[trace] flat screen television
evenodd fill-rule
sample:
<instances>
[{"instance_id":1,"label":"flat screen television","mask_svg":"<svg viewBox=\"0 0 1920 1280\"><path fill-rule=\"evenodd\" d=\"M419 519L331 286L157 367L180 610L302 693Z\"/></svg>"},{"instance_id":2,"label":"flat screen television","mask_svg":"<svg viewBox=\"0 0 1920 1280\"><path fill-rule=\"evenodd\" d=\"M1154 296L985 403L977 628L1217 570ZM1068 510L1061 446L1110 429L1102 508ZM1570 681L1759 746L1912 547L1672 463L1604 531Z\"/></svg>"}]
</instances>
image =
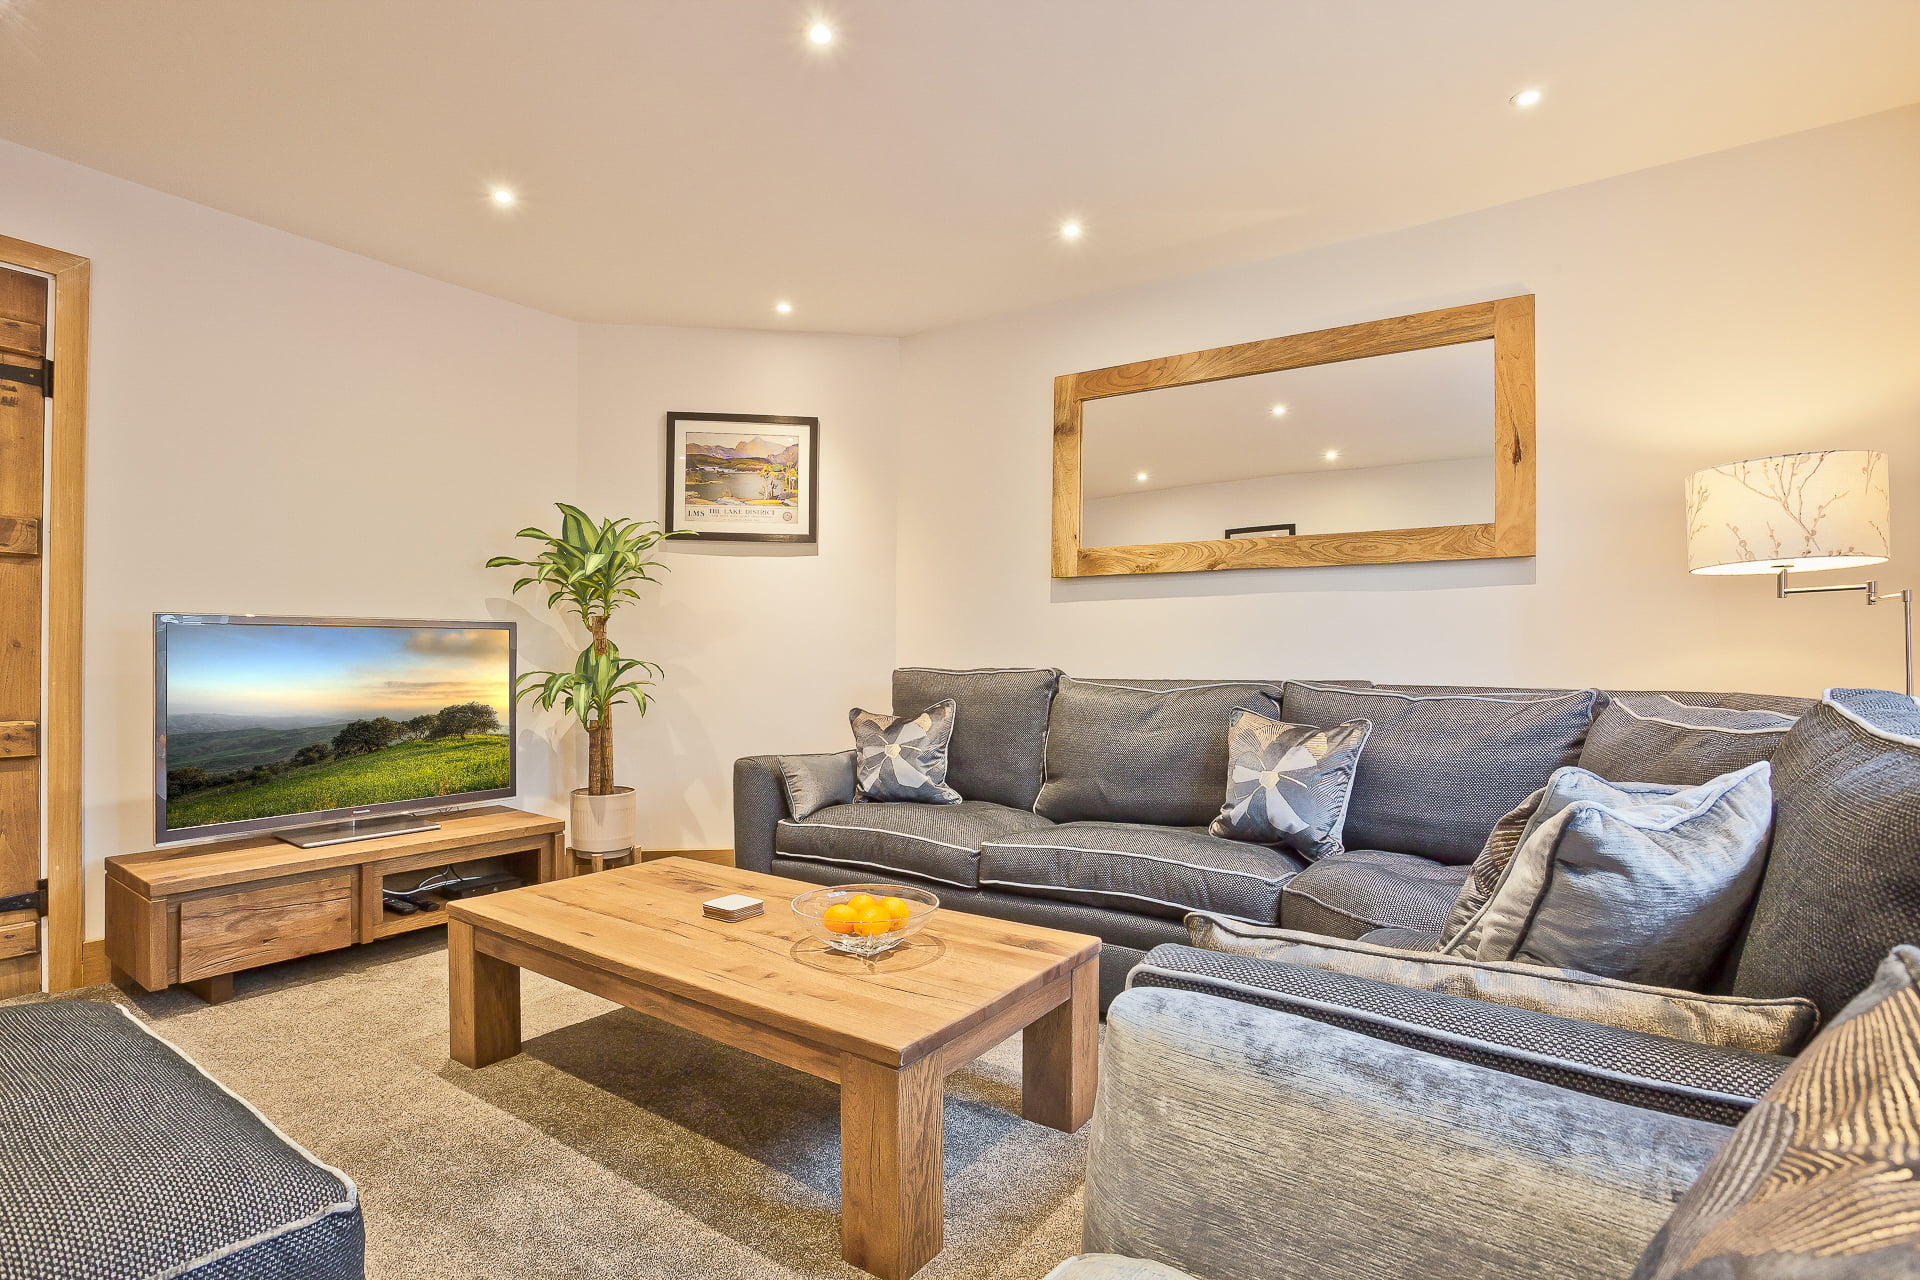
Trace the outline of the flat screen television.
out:
<instances>
[{"instance_id":1,"label":"flat screen television","mask_svg":"<svg viewBox=\"0 0 1920 1280\"><path fill-rule=\"evenodd\" d=\"M155 731L156 837L158 843L345 820L510 796L516 791L514 740L515 623L484 622L155 614Z\"/></svg>"}]
</instances>

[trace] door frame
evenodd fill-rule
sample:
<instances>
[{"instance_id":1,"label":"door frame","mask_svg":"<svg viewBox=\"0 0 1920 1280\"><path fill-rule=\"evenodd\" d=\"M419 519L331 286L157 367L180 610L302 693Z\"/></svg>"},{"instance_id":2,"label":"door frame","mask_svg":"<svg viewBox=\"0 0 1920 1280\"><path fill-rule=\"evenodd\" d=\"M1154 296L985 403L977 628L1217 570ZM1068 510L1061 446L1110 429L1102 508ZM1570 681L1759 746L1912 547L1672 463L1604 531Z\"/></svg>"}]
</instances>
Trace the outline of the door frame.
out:
<instances>
[{"instance_id":1,"label":"door frame","mask_svg":"<svg viewBox=\"0 0 1920 1280\"><path fill-rule=\"evenodd\" d=\"M82 684L87 361L90 290L90 259L0 234L0 264L25 268L52 276L53 390L46 460L48 488L44 527L45 701L40 735L45 809L44 873L47 884L43 938L45 989L56 993L86 985L83 955L85 921L82 834Z\"/></svg>"}]
</instances>

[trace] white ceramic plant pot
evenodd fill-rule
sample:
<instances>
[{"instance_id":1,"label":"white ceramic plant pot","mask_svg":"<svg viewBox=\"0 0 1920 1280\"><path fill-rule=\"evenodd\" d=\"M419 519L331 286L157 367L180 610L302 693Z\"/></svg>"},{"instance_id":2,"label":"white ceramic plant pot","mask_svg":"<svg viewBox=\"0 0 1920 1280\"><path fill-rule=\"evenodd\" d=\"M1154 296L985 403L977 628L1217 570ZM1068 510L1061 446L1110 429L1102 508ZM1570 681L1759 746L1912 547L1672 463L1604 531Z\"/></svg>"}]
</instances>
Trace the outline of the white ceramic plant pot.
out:
<instances>
[{"instance_id":1,"label":"white ceramic plant pot","mask_svg":"<svg viewBox=\"0 0 1920 1280\"><path fill-rule=\"evenodd\" d=\"M595 796L582 789L573 790L571 800L570 845L574 850L584 853L624 853L637 845L637 795L632 787L620 787L612 794Z\"/></svg>"}]
</instances>

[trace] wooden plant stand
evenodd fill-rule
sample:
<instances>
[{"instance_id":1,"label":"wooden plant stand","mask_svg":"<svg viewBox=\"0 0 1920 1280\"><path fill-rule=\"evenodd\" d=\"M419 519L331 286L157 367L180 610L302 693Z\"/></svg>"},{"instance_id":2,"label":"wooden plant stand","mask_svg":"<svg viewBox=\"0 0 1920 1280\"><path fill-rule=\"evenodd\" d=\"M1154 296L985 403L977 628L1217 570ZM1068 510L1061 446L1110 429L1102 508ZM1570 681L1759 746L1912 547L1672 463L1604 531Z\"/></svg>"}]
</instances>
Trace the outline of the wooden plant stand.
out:
<instances>
[{"instance_id":1,"label":"wooden plant stand","mask_svg":"<svg viewBox=\"0 0 1920 1280\"><path fill-rule=\"evenodd\" d=\"M444 909L405 915L386 911L380 891L387 875L500 857L525 884L543 883L575 873L563 849L564 821L502 806L490 806L434 815L440 829L306 849L261 834L180 848L154 850L107 858L106 887L107 954L114 970L153 992L178 982L213 1004L230 997L234 972L447 923Z\"/></svg>"}]
</instances>

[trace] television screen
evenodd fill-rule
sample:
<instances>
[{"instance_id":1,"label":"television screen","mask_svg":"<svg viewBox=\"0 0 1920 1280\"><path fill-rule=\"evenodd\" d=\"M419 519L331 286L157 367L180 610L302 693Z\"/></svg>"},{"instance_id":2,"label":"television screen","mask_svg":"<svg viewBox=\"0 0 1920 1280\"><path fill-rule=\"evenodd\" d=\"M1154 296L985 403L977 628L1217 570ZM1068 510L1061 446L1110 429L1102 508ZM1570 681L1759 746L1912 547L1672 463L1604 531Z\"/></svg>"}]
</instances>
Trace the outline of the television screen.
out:
<instances>
[{"instance_id":1,"label":"television screen","mask_svg":"<svg viewBox=\"0 0 1920 1280\"><path fill-rule=\"evenodd\" d=\"M422 802L510 796L514 786L512 738L515 625L508 623L343 620L156 614L157 835L161 841L288 825L289 820L331 818L400 811Z\"/></svg>"}]
</instances>

